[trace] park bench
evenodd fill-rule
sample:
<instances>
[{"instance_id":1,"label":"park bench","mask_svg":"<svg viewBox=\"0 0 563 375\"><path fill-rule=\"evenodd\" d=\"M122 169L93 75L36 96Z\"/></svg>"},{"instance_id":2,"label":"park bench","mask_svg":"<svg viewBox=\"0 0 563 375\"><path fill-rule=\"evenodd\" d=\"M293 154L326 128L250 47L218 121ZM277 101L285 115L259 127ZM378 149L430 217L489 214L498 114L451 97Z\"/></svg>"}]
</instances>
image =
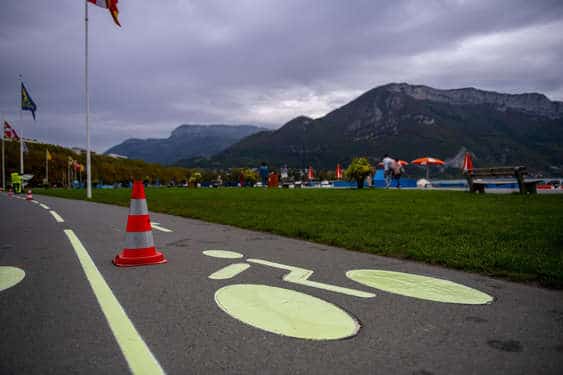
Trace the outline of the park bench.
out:
<instances>
[{"instance_id":1,"label":"park bench","mask_svg":"<svg viewBox=\"0 0 563 375\"><path fill-rule=\"evenodd\" d=\"M470 192L475 193L484 193L487 182L485 182L480 178L489 177L512 177L516 179L519 187L520 194L536 194L537 192L536 186L539 181L525 181L524 178L527 174L526 167L522 166L516 166L514 167L502 167L480 168L476 168L469 170L463 172L468 182Z\"/></svg>"}]
</instances>

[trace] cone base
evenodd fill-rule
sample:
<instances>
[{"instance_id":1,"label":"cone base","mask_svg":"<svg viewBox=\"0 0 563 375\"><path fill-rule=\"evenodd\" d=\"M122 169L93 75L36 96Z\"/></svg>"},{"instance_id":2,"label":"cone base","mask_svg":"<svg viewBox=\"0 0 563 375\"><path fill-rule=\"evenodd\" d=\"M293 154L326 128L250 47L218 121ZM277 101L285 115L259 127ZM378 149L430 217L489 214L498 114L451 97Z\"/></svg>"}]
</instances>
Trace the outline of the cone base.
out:
<instances>
[{"instance_id":1,"label":"cone base","mask_svg":"<svg viewBox=\"0 0 563 375\"><path fill-rule=\"evenodd\" d=\"M147 265L153 265L167 263L167 261L163 254L155 250L155 253L151 255L147 256L140 256L130 257L119 254L112 260L113 264L119 267L127 267Z\"/></svg>"}]
</instances>

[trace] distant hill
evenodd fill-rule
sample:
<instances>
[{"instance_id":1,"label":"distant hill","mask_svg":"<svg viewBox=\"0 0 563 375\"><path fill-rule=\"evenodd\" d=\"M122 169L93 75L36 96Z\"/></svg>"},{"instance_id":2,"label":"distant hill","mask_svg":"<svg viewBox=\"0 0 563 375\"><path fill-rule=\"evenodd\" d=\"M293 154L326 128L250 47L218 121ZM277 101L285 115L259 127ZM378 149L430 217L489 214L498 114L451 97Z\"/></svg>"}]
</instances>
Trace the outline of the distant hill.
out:
<instances>
[{"instance_id":1,"label":"distant hill","mask_svg":"<svg viewBox=\"0 0 563 375\"><path fill-rule=\"evenodd\" d=\"M373 163L387 153L408 161L426 155L445 159L456 156L463 147L476 155L478 166L523 164L536 171L551 171L556 174L562 173L563 163L563 102L551 101L544 95L535 93L511 95L469 88L450 90L440 90L425 86L393 83L372 89L349 103L320 118L297 117L274 132L264 132L253 134L212 157L187 160L181 163L186 166L224 167L235 166L255 166L264 161L272 165L287 164L291 167L300 167L311 164L316 168L333 168L338 162L346 164L355 156L367 156Z\"/></svg>"},{"instance_id":2,"label":"distant hill","mask_svg":"<svg viewBox=\"0 0 563 375\"><path fill-rule=\"evenodd\" d=\"M137 159L166 165L170 165L175 163L179 160L196 156L200 156L207 157L217 153L229 147L241 139L264 129L255 126L247 125L182 125L172 131L170 137L163 139L129 139L107 150L104 154L113 154L124 155L131 159Z\"/></svg>"},{"instance_id":3,"label":"distant hill","mask_svg":"<svg viewBox=\"0 0 563 375\"><path fill-rule=\"evenodd\" d=\"M180 182L187 180L192 171L185 168L174 166L164 166L139 160L133 160L117 158L106 155L100 155L92 152L91 156L92 176L92 182L95 187L98 183L111 184L121 182L130 182L133 178L147 180L152 183L159 181L164 185L171 181ZM81 171L69 167L69 159L76 160L78 164L86 165L86 152L77 148L73 149L61 146L43 143L32 140L26 140L28 151L24 155L24 170L26 174L30 174L34 176L30 182L31 186L43 186L46 173L46 149L50 153L51 159L48 163L48 174L50 186L68 186L68 173L72 174L71 180L86 181L86 171ZM6 180L10 182L10 173L20 171L19 148L19 142L5 141L6 169Z\"/></svg>"}]
</instances>

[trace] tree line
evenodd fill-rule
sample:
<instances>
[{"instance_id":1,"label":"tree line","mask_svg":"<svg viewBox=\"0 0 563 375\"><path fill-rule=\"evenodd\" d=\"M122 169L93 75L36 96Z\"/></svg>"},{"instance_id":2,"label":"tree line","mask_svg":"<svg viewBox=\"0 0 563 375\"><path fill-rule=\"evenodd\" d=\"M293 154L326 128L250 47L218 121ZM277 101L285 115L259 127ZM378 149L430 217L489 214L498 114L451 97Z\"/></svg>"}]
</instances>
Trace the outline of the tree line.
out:
<instances>
[{"instance_id":1,"label":"tree line","mask_svg":"<svg viewBox=\"0 0 563 375\"><path fill-rule=\"evenodd\" d=\"M92 153L91 158L93 184L112 184L140 179L152 183L160 182L161 184L178 183L188 180L194 171L183 167L164 166L137 160L124 159ZM86 180L86 171L81 172L78 168L74 168L69 161L74 160L79 164L86 165L86 152L76 152L70 149L55 145L26 142L28 151L24 153L24 173L35 176L30 181L31 186L40 186L44 184L46 173L46 149L50 153L51 159L48 163L48 181L50 186L67 186L70 180ZM11 172L20 172L20 143L13 141L5 141L6 177L8 183Z\"/></svg>"}]
</instances>

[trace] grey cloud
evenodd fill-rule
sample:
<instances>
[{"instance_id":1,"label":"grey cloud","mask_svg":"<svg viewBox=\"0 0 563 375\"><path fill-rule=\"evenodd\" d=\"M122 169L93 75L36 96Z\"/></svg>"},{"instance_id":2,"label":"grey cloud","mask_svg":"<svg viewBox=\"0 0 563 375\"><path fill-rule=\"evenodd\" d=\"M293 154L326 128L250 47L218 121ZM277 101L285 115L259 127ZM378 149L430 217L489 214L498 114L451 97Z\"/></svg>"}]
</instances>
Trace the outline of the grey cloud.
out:
<instances>
[{"instance_id":1,"label":"grey cloud","mask_svg":"<svg viewBox=\"0 0 563 375\"><path fill-rule=\"evenodd\" d=\"M104 9L90 6L90 75L93 145L99 152L128 137L164 137L181 123L251 123L277 128L296 115L319 115L345 103L363 91L391 81L404 81L446 88L471 86L510 92L542 92L557 100L563 100L563 76L559 61L563 61L563 4L559 1L333 1L263 0L245 1L181 1L145 2L121 0L119 4L123 29L117 29ZM84 146L83 53L83 2L69 2L55 6L51 3L26 0L3 0L0 13L0 110L17 121L17 75L22 72L39 107L38 124L24 121L26 133L68 145Z\"/></svg>"}]
</instances>

